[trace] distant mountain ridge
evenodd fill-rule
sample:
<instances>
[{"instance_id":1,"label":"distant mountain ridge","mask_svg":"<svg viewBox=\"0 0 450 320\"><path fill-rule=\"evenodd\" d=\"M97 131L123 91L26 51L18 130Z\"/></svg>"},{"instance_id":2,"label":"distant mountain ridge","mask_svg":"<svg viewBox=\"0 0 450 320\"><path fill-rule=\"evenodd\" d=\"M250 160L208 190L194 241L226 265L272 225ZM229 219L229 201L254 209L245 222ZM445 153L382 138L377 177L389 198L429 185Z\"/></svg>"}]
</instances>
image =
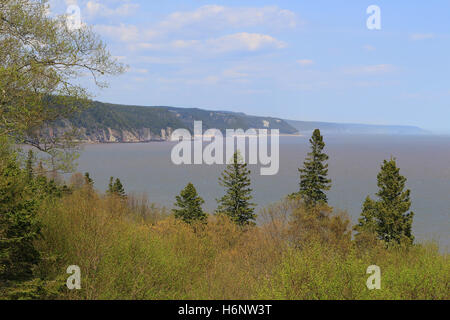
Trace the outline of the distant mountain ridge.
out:
<instances>
[{"instance_id":1,"label":"distant mountain ridge","mask_svg":"<svg viewBox=\"0 0 450 320\"><path fill-rule=\"evenodd\" d=\"M52 134L60 134L69 127L74 127L80 130L80 140L100 143L111 142L140 142L168 140L174 130L181 128L187 129L193 134L194 121L202 121L203 130L212 129L218 129L225 133L225 129L241 129L246 130L252 128L259 129L263 128L270 129L279 129L281 134L296 134L297 130L284 120L278 118L254 116L234 112L222 111L212 111L195 108L182 108L162 106L145 107L141 106L131 106L105 103L94 101L92 107L59 124Z\"/></svg>"},{"instance_id":2,"label":"distant mountain ridge","mask_svg":"<svg viewBox=\"0 0 450 320\"><path fill-rule=\"evenodd\" d=\"M58 123L56 127L49 132L50 135L60 135L69 128L77 128L80 133L79 139L83 141L97 143L161 141L169 140L173 131L179 128L188 129L192 134L194 121L202 121L204 131L211 128L218 129L225 133L225 129L241 129L246 130L250 128L261 129L279 129L281 134L299 134L309 135L312 130L319 128L324 134L426 134L427 132L417 127L407 126L390 126L355 124L349 124L288 120L272 117L252 116L241 112L219 111L213 111L194 108L185 108L162 106L153 106L149 107L114 104L93 101L92 107L69 119Z\"/></svg>"},{"instance_id":3,"label":"distant mountain ridge","mask_svg":"<svg viewBox=\"0 0 450 320\"><path fill-rule=\"evenodd\" d=\"M286 122L295 128L301 133L308 133L317 128L321 130L322 133L329 134L381 134L404 135L418 135L427 134L431 133L427 131L415 126L387 125L371 125L367 124L343 123L336 123L320 122L308 121L286 120Z\"/></svg>"}]
</instances>

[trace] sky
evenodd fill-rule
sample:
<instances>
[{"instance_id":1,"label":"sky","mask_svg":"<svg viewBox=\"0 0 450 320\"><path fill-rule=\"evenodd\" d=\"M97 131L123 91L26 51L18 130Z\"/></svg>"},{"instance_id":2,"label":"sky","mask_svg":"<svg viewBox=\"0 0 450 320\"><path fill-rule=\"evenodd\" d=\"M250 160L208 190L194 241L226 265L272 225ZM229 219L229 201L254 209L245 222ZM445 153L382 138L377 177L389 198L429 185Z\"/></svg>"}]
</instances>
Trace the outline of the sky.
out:
<instances>
[{"instance_id":1,"label":"sky","mask_svg":"<svg viewBox=\"0 0 450 320\"><path fill-rule=\"evenodd\" d=\"M78 5L82 22L91 26L105 41L112 55L130 67L125 74L109 79L109 88L97 91L89 79L83 79L99 101L146 106L172 106L234 111L255 115L270 116L296 120L352 123L414 125L439 133L450 133L450 1L373 0L257 1L220 1L90 0L50 0L52 14L65 13L69 5ZM380 29L368 29L367 20L372 21L373 12L366 13L369 5L376 5L380 10Z\"/></svg>"}]
</instances>

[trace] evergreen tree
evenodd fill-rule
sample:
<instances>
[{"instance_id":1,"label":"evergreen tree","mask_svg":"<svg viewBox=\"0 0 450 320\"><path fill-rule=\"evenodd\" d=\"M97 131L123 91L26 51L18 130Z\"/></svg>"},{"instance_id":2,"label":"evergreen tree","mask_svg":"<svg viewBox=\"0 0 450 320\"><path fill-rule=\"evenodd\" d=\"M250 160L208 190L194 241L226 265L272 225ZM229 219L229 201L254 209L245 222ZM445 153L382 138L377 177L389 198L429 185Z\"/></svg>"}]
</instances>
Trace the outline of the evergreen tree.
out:
<instances>
[{"instance_id":1,"label":"evergreen tree","mask_svg":"<svg viewBox=\"0 0 450 320\"><path fill-rule=\"evenodd\" d=\"M250 184L251 186L250 173L239 152L235 152L233 156L233 162L229 164L219 179L219 184L226 188L226 194L220 199L218 199L218 207L215 213L228 215L235 223L241 226L251 224L256 218L254 211L255 204L250 202L252 198Z\"/></svg>"},{"instance_id":2,"label":"evergreen tree","mask_svg":"<svg viewBox=\"0 0 450 320\"><path fill-rule=\"evenodd\" d=\"M40 258L40 254L34 246L34 240L40 235L40 224L37 218L37 212L40 202L39 196L26 179L28 173L24 170L20 169L16 155L4 141L1 141L0 146L0 259L0 283L7 281L23 281L31 279L33 266L39 262Z\"/></svg>"},{"instance_id":3,"label":"evergreen tree","mask_svg":"<svg viewBox=\"0 0 450 320\"><path fill-rule=\"evenodd\" d=\"M111 195L114 194L114 179L111 175L109 182L107 192L107 194Z\"/></svg>"},{"instance_id":4,"label":"evergreen tree","mask_svg":"<svg viewBox=\"0 0 450 320\"><path fill-rule=\"evenodd\" d=\"M91 178L89 173L87 171L84 176L85 182L86 185L93 186L94 182L92 178Z\"/></svg>"},{"instance_id":5,"label":"evergreen tree","mask_svg":"<svg viewBox=\"0 0 450 320\"><path fill-rule=\"evenodd\" d=\"M127 197L123 186L119 178L116 178L115 182L113 177L110 177L110 180L108 185L107 194L112 195L114 195L124 199Z\"/></svg>"},{"instance_id":6,"label":"evergreen tree","mask_svg":"<svg viewBox=\"0 0 450 320\"><path fill-rule=\"evenodd\" d=\"M319 129L315 129L310 140L311 147L311 151L304 162L303 167L298 169L300 173L300 191L292 195L296 196L299 195L304 199L306 206L315 206L319 204L327 204L328 200L325 191L330 190L331 186L331 180L327 178L328 172L328 164L324 163L330 158L323 151L325 144Z\"/></svg>"},{"instance_id":7,"label":"evergreen tree","mask_svg":"<svg viewBox=\"0 0 450 320\"><path fill-rule=\"evenodd\" d=\"M359 235L364 232L368 232L376 234L379 239L388 243L393 242L399 243L405 240L412 243L414 239L412 231L413 212L409 212L411 205L410 194L410 190L405 188L407 179L401 175L395 159L391 158L389 161L385 160L377 177L379 190L376 195L379 199L375 201L368 196L363 205L363 209L359 223L355 228Z\"/></svg>"},{"instance_id":8,"label":"evergreen tree","mask_svg":"<svg viewBox=\"0 0 450 320\"><path fill-rule=\"evenodd\" d=\"M206 222L207 218L207 214L203 212L201 205L204 204L204 200L198 195L196 190L193 184L189 183L180 193L180 195L176 196L176 201L175 206L181 209L173 209L176 218L180 219L189 224L196 221Z\"/></svg>"},{"instance_id":9,"label":"evergreen tree","mask_svg":"<svg viewBox=\"0 0 450 320\"><path fill-rule=\"evenodd\" d=\"M89 173L87 172L86 172L83 178L84 182L84 189L86 192L86 198L87 196L90 200L93 196L94 192L94 182ZM62 190L63 194L66 190Z\"/></svg>"},{"instance_id":10,"label":"evergreen tree","mask_svg":"<svg viewBox=\"0 0 450 320\"><path fill-rule=\"evenodd\" d=\"M118 196L122 198L126 198L127 197L123 186L119 178L116 178L114 185L114 193Z\"/></svg>"}]
</instances>

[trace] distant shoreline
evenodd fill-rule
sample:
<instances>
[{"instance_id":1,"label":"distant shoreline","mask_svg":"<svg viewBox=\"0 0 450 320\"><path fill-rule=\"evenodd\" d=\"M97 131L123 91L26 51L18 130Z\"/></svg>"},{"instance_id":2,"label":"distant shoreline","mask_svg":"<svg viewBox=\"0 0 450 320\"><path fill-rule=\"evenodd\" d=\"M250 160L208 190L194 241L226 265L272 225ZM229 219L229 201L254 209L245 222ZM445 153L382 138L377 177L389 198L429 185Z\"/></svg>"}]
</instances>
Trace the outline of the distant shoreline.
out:
<instances>
[{"instance_id":1,"label":"distant shoreline","mask_svg":"<svg viewBox=\"0 0 450 320\"><path fill-rule=\"evenodd\" d=\"M135 144L156 143L165 143L163 142L175 143L179 141L167 140L162 140L154 139L156 140L140 141L116 141L112 142L108 141L104 142L89 141L87 140L83 141L79 141L81 145L82 144L87 145L108 144ZM280 137L305 137L305 135L301 134L279 134ZM213 136L205 136L205 135L202 137L215 137ZM267 134L268 137L273 135ZM192 142L196 139L192 138ZM234 136L237 137L241 137L239 136ZM249 137L247 136L245 135L245 137Z\"/></svg>"}]
</instances>

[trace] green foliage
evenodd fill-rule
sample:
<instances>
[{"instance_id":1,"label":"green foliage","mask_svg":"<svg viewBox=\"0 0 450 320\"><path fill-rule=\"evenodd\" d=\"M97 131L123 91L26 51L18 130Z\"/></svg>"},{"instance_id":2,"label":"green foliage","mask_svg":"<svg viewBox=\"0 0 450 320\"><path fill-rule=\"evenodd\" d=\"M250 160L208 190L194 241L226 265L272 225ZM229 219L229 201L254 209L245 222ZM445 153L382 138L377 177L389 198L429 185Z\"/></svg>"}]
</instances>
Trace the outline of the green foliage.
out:
<instances>
[{"instance_id":1,"label":"green foliage","mask_svg":"<svg viewBox=\"0 0 450 320\"><path fill-rule=\"evenodd\" d=\"M85 128L88 136L96 134L98 130L105 130L109 128L117 130L124 130L133 131L137 129L149 128L152 133L157 135L161 134L161 130L168 127L175 128L184 128L185 124L177 118L174 113L162 107L151 107L126 106L122 105L106 104L98 102L93 102L92 107L85 110L81 113L74 115L70 120L71 124L78 128ZM60 123L61 127L66 124Z\"/></svg>"},{"instance_id":2,"label":"green foliage","mask_svg":"<svg viewBox=\"0 0 450 320\"><path fill-rule=\"evenodd\" d=\"M57 167L56 159L67 160L72 157L76 144L74 131L68 129L58 135L52 134L55 121L61 121L89 106L88 91L77 83L78 77L87 72L92 75L98 87L102 87L107 84L98 81L102 76L122 73L126 69L112 57L99 37L87 25L72 31L67 25L65 16L51 17L48 13L48 1L10 0L0 2L0 136L11 136L20 142L29 144L51 156L53 168ZM63 155L65 150L69 150L68 155Z\"/></svg>"},{"instance_id":3,"label":"green foliage","mask_svg":"<svg viewBox=\"0 0 450 320\"><path fill-rule=\"evenodd\" d=\"M109 128L116 130L127 130L131 132L135 132L140 129L149 128L152 133L156 135L160 135L162 129L173 128L184 128L193 132L193 128L194 120L201 121L205 130L213 128L220 130L224 133L226 129L245 129L262 127L263 120L270 122L270 128L279 129L281 133L293 134L297 131L284 121L279 119L256 117L238 113L210 111L191 108L179 108L158 106L148 107L133 106L104 103L93 101L91 107L78 114L70 118L70 123L77 128L86 128L86 136L95 136L99 130L105 130ZM58 125L65 126L65 123L59 121Z\"/></svg>"},{"instance_id":4,"label":"green foliage","mask_svg":"<svg viewBox=\"0 0 450 320\"><path fill-rule=\"evenodd\" d=\"M220 214L224 214L230 217L238 225L243 226L254 223L256 216L254 213L254 204L250 202L252 198L250 184L251 186L250 176L250 172L239 153L240 152L235 152L233 156L232 163L227 165L227 167L224 171L219 179L219 184L226 188L226 193L222 198L217 200L218 206L216 213Z\"/></svg>"},{"instance_id":5,"label":"green foliage","mask_svg":"<svg viewBox=\"0 0 450 320\"><path fill-rule=\"evenodd\" d=\"M85 184L90 186L92 187L94 183L93 179L91 178L89 173L87 171L84 176L85 182Z\"/></svg>"},{"instance_id":6,"label":"green foliage","mask_svg":"<svg viewBox=\"0 0 450 320\"><path fill-rule=\"evenodd\" d=\"M331 180L327 178L328 174L328 164L323 163L330 158L323 151L325 144L318 128L313 133L311 140L310 138L311 151L308 155L303 165L303 167L298 169L300 173L300 191L293 196L298 195L302 196L305 202L309 206L315 206L321 204L327 204L328 200L325 191L330 190L331 186Z\"/></svg>"},{"instance_id":7,"label":"green foliage","mask_svg":"<svg viewBox=\"0 0 450 320\"><path fill-rule=\"evenodd\" d=\"M64 277L67 266L75 263L81 267L82 289L72 291L62 287L58 299L246 299L427 299L449 299L450 263L448 254L441 254L435 245L396 246L387 248L380 244L362 250L348 237L332 237L343 233L342 229L332 223L323 224L324 219L306 224L299 220L300 211L305 208L290 202L296 215L292 219L300 222L303 232L313 235L321 229L320 237L310 237L301 247L293 246L285 240L279 240L270 230L276 230L282 235L283 227L274 219L269 223L244 230L238 226L225 215L213 216L201 230L196 230L180 220L169 217L150 224L135 218L136 213L126 203L115 197L101 197L95 193L88 197L85 189L80 189L55 204L50 204L41 211L44 237L38 241L39 248L48 259L42 260L37 269L41 277L56 280ZM366 286L368 265L379 265L382 271L381 290L368 290Z\"/></svg>"},{"instance_id":8,"label":"green foliage","mask_svg":"<svg viewBox=\"0 0 450 320\"><path fill-rule=\"evenodd\" d=\"M61 275L61 276L54 280L43 280L39 278L35 278L31 280L23 282L14 286L6 288L8 290L2 290L0 287L0 299L17 300L43 300L56 299L61 296L66 288L66 276Z\"/></svg>"},{"instance_id":9,"label":"green foliage","mask_svg":"<svg viewBox=\"0 0 450 320\"><path fill-rule=\"evenodd\" d=\"M110 177L110 180L108 186L107 193L110 195L114 195L120 198L125 199L127 198L124 188L119 178L116 178L114 182L114 177Z\"/></svg>"},{"instance_id":10,"label":"green foliage","mask_svg":"<svg viewBox=\"0 0 450 320\"><path fill-rule=\"evenodd\" d=\"M369 197L367 197L363 205L363 209L359 223L354 229L360 234L365 232L372 233L376 233L379 239L389 243L393 242L398 243L405 241L409 243L413 242L414 238L412 234L412 225L414 213L409 211L411 206L410 194L410 190L405 188L407 179L400 174L400 169L397 167L396 160L391 158L389 161L384 160L381 170L377 177L379 190L376 194L379 198L376 202Z\"/></svg>"},{"instance_id":11,"label":"green foliage","mask_svg":"<svg viewBox=\"0 0 450 320\"><path fill-rule=\"evenodd\" d=\"M28 155L26 161L26 178L28 182L31 182L34 176L34 170L33 170L35 158L34 160L34 154L31 148L28 152Z\"/></svg>"},{"instance_id":12,"label":"green foliage","mask_svg":"<svg viewBox=\"0 0 450 320\"><path fill-rule=\"evenodd\" d=\"M50 180L45 177L41 168L34 170L34 153L30 150L24 165L22 169L19 153L6 138L0 136L0 298L13 299L32 299L55 298L59 294L55 288L59 286L55 279L46 279L39 277L36 273L36 268L46 257L35 244L41 240L42 223L39 214L41 208L45 205L52 205L67 192L68 188L59 186L54 180Z\"/></svg>"},{"instance_id":13,"label":"green foliage","mask_svg":"<svg viewBox=\"0 0 450 320\"><path fill-rule=\"evenodd\" d=\"M40 224L37 218L37 212L40 201L39 195L35 193L35 189L27 178L30 173L20 169L17 159L17 154L12 150L10 145L2 139L0 147L1 154L0 161L0 282L29 280L32 276L32 267L39 262L40 257L39 252L34 248L33 241L39 236L40 230Z\"/></svg>"},{"instance_id":14,"label":"green foliage","mask_svg":"<svg viewBox=\"0 0 450 320\"><path fill-rule=\"evenodd\" d=\"M180 219L189 224L196 222L206 222L207 218L207 214L203 212L201 205L204 204L204 200L198 195L196 189L192 183L188 183L186 187L180 192L180 195L176 196L176 201L175 206L180 209L173 209L173 213L177 219Z\"/></svg>"},{"instance_id":15,"label":"green foliage","mask_svg":"<svg viewBox=\"0 0 450 320\"><path fill-rule=\"evenodd\" d=\"M399 248L374 248L362 254L355 247L347 252L338 251L333 248L316 243L301 250L291 248L285 251L279 265L275 267L272 275L264 280L264 284L258 289L257 299L310 300L391 300L425 299L430 300L442 299L446 301L449 297L450 263L448 255L441 255L435 247L428 245L411 247L407 250ZM368 276L365 272L368 266L375 264L381 268L381 290L368 290L365 284Z\"/></svg>"}]
</instances>

